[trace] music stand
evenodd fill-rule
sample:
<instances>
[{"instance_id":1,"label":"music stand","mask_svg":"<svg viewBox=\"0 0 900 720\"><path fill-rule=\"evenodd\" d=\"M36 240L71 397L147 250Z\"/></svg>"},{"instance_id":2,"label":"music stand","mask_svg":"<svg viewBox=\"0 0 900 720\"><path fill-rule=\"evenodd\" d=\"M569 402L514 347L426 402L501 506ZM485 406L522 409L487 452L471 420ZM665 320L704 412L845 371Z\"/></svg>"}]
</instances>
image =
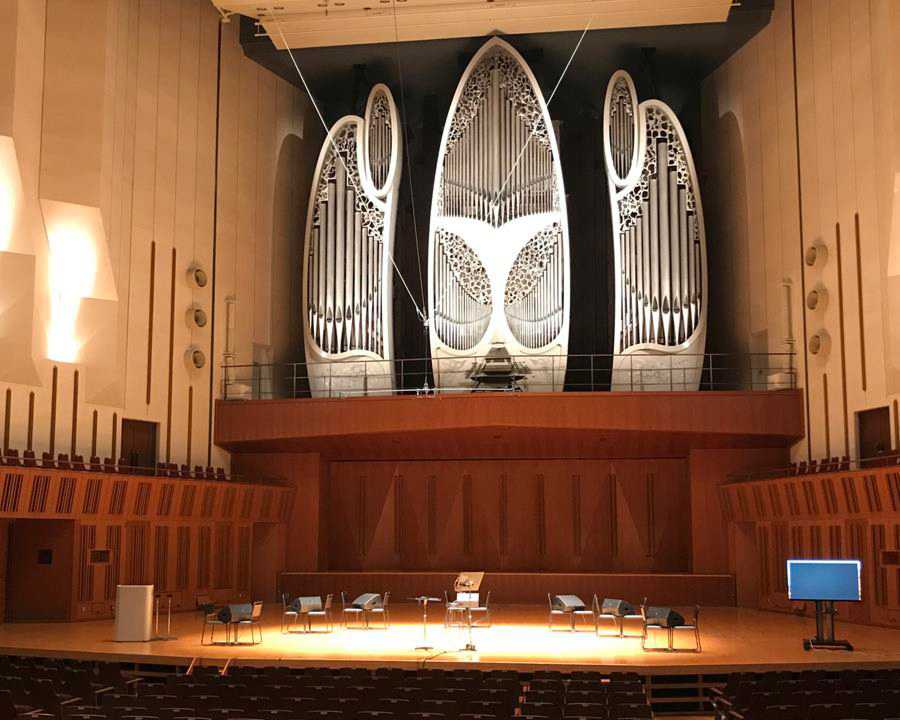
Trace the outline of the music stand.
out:
<instances>
[{"instance_id":1,"label":"music stand","mask_svg":"<svg viewBox=\"0 0 900 720\"><path fill-rule=\"evenodd\" d=\"M485 573L481 571L463 572L456 579L454 583L454 590L458 593L477 594L483 581ZM463 650L467 651L476 652L476 647L473 642L472 631L472 622L471 611L473 604L471 600L460 601L457 596L457 604L464 604L466 612L466 623L468 631L468 641ZM473 605L477 606L477 599Z\"/></svg>"},{"instance_id":2,"label":"music stand","mask_svg":"<svg viewBox=\"0 0 900 720\"><path fill-rule=\"evenodd\" d=\"M414 649L425 651L432 650L434 647L428 644L427 635L427 610L429 602L440 602L440 598L431 597L426 595L422 595L411 599L422 605L423 643Z\"/></svg>"}]
</instances>

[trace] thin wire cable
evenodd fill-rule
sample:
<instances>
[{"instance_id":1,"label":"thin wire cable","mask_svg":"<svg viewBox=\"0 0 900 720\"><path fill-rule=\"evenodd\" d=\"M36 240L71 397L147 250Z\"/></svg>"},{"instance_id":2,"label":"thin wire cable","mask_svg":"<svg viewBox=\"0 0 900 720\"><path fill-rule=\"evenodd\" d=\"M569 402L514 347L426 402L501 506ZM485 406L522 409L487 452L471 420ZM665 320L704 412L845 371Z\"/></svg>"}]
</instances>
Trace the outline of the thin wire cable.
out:
<instances>
[{"instance_id":1,"label":"thin wire cable","mask_svg":"<svg viewBox=\"0 0 900 720\"><path fill-rule=\"evenodd\" d=\"M350 171L331 134L324 117L285 37L281 25L276 16L272 15L271 17L278 30L283 45L288 54L314 108L328 139L330 140L334 154L339 159L345 170L346 177L350 180L354 187L354 191L360 195L363 191ZM427 320L427 316L419 306L402 274L397 266L392 253L387 254L395 271L399 277L418 315L423 321Z\"/></svg>"},{"instance_id":2,"label":"thin wire cable","mask_svg":"<svg viewBox=\"0 0 900 720\"><path fill-rule=\"evenodd\" d=\"M536 128L532 128L513 165L505 179L501 187L497 192L491 204L491 211L496 213L501 196L518 166L529 144L534 137ZM584 39L592 24L594 18L592 15L588 22L570 56L558 80L546 102L546 107L549 108L579 49ZM548 134L553 129L548 128Z\"/></svg>"},{"instance_id":3,"label":"thin wire cable","mask_svg":"<svg viewBox=\"0 0 900 720\"><path fill-rule=\"evenodd\" d=\"M409 150L409 145L407 117L405 95L405 85L400 54L400 43L396 0L392 0L395 40L395 61L397 66L400 89L401 103L402 129L404 145L404 158L406 162L408 182L410 194L413 225L416 250L416 255L421 297L423 307L427 307L427 301L425 295L417 220L414 186L412 175L411 154Z\"/></svg>"}]
</instances>

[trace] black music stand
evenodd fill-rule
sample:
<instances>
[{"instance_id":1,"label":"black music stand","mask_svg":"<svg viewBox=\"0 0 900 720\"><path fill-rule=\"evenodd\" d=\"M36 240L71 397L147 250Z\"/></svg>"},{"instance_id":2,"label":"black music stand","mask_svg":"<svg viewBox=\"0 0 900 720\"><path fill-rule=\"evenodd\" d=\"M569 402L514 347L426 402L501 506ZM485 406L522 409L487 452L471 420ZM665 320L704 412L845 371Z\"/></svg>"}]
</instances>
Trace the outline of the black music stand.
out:
<instances>
[{"instance_id":1,"label":"black music stand","mask_svg":"<svg viewBox=\"0 0 900 720\"><path fill-rule=\"evenodd\" d=\"M837 613L834 602L830 600L815 600L816 637L809 639L804 639L803 644L804 650L824 649L852 651L853 647L848 640L836 640L835 635L835 617Z\"/></svg>"},{"instance_id":2,"label":"black music stand","mask_svg":"<svg viewBox=\"0 0 900 720\"><path fill-rule=\"evenodd\" d=\"M478 593L484 578L485 573L482 571L474 572L463 572L456 579L454 583L454 589L457 594L462 593ZM473 604L471 601L460 601L457 596L457 605L463 604L466 614L466 621L468 636L468 641L463 650L472 652L476 651L472 635L472 620L471 611ZM477 602L473 605L477 606Z\"/></svg>"},{"instance_id":3,"label":"black music stand","mask_svg":"<svg viewBox=\"0 0 900 720\"><path fill-rule=\"evenodd\" d=\"M427 633L427 620L428 606L429 602L440 602L440 598L431 597L426 595L422 595L411 599L414 600L422 606L423 644L414 649L425 651L432 650L434 647L428 644Z\"/></svg>"}]
</instances>

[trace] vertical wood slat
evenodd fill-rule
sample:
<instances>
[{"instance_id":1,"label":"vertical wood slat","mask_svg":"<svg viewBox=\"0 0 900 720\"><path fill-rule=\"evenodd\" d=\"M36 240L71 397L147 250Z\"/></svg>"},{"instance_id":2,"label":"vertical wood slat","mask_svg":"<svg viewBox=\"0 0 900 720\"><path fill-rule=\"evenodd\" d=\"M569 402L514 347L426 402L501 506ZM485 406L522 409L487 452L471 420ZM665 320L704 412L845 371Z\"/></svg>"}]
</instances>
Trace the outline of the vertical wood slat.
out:
<instances>
[{"instance_id":1,"label":"vertical wood slat","mask_svg":"<svg viewBox=\"0 0 900 720\"><path fill-rule=\"evenodd\" d=\"M78 409L79 381L79 371L75 369L73 376L73 389L71 430L70 459L73 459L77 451L77 431Z\"/></svg>"},{"instance_id":2,"label":"vertical wood slat","mask_svg":"<svg viewBox=\"0 0 900 720\"><path fill-rule=\"evenodd\" d=\"M845 320L843 284L843 271L841 233L840 223L835 223L838 286L839 322L842 390L842 400L844 443L844 454L848 457L850 453L849 444L850 440L849 431L848 397L847 380L846 351ZM831 457L830 448L826 454Z\"/></svg>"},{"instance_id":3,"label":"vertical wood slat","mask_svg":"<svg viewBox=\"0 0 900 720\"><path fill-rule=\"evenodd\" d=\"M145 405L151 405L152 377L153 341L154 317L155 282L156 246L156 242L151 240L150 250L149 289L148 312L147 359Z\"/></svg>"},{"instance_id":4,"label":"vertical wood slat","mask_svg":"<svg viewBox=\"0 0 900 720\"><path fill-rule=\"evenodd\" d=\"M3 455L9 454L10 432L12 405L12 392L10 388L7 388L5 394L5 413L4 418L3 441L2 451Z\"/></svg>"},{"instance_id":5,"label":"vertical wood slat","mask_svg":"<svg viewBox=\"0 0 900 720\"><path fill-rule=\"evenodd\" d=\"M863 286L860 222L859 213L854 213L854 222L857 278L858 302L858 314L860 345L861 385L864 393L867 389L866 348L864 317Z\"/></svg>"},{"instance_id":6,"label":"vertical wood slat","mask_svg":"<svg viewBox=\"0 0 900 720\"><path fill-rule=\"evenodd\" d=\"M34 415L35 399L35 393L30 391L29 396L28 421L27 428L27 446L26 448L29 452L33 450Z\"/></svg>"},{"instance_id":7,"label":"vertical wood slat","mask_svg":"<svg viewBox=\"0 0 900 720\"><path fill-rule=\"evenodd\" d=\"M51 406L50 411L49 447L48 451L51 457L55 457L56 421L57 400L58 386L58 369L55 365L52 370Z\"/></svg>"},{"instance_id":8,"label":"vertical wood slat","mask_svg":"<svg viewBox=\"0 0 900 720\"><path fill-rule=\"evenodd\" d=\"M166 427L166 462L171 463L172 416L174 371L174 348L175 314L176 277L177 261L177 249L172 247L171 266L170 308L169 319L168 362L167 404Z\"/></svg>"},{"instance_id":9,"label":"vertical wood slat","mask_svg":"<svg viewBox=\"0 0 900 720\"><path fill-rule=\"evenodd\" d=\"M830 458L831 456L831 441L830 430L829 407L828 380L827 373L823 373L822 377L823 395L824 417L825 421L823 426L825 437L826 456Z\"/></svg>"},{"instance_id":10,"label":"vertical wood slat","mask_svg":"<svg viewBox=\"0 0 900 720\"><path fill-rule=\"evenodd\" d=\"M92 428L91 451L91 456L92 458L97 456L97 448L98 426L98 411L95 409L92 413Z\"/></svg>"}]
</instances>

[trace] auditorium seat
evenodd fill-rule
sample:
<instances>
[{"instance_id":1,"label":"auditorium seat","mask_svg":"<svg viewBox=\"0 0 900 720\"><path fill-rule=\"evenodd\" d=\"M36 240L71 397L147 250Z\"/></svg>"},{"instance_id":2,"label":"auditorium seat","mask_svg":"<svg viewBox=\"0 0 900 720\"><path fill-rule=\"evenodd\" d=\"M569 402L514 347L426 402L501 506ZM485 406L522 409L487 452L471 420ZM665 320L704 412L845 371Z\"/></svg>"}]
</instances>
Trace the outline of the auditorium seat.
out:
<instances>
[{"instance_id":1,"label":"auditorium seat","mask_svg":"<svg viewBox=\"0 0 900 720\"><path fill-rule=\"evenodd\" d=\"M71 469L69 457L68 453L59 453L57 457L57 467L60 469Z\"/></svg>"},{"instance_id":2,"label":"auditorium seat","mask_svg":"<svg viewBox=\"0 0 900 720\"><path fill-rule=\"evenodd\" d=\"M12 466L17 466L20 464L18 450L14 448L7 448L3 456L3 461L1 464Z\"/></svg>"},{"instance_id":3,"label":"auditorium seat","mask_svg":"<svg viewBox=\"0 0 900 720\"><path fill-rule=\"evenodd\" d=\"M99 457L100 456L91 456L89 462L89 469L92 471L99 472L103 470L103 466Z\"/></svg>"},{"instance_id":4,"label":"auditorium seat","mask_svg":"<svg viewBox=\"0 0 900 720\"><path fill-rule=\"evenodd\" d=\"M51 453L47 452L42 452L41 461L42 467L47 468L55 468L56 465L53 457Z\"/></svg>"},{"instance_id":5,"label":"auditorium seat","mask_svg":"<svg viewBox=\"0 0 900 720\"><path fill-rule=\"evenodd\" d=\"M23 464L27 467L35 467L37 463L36 462L35 454L33 450L25 450L23 453Z\"/></svg>"},{"instance_id":6,"label":"auditorium seat","mask_svg":"<svg viewBox=\"0 0 900 720\"><path fill-rule=\"evenodd\" d=\"M84 459L82 455L72 455L72 470L85 471L85 466Z\"/></svg>"},{"instance_id":7,"label":"auditorium seat","mask_svg":"<svg viewBox=\"0 0 900 720\"><path fill-rule=\"evenodd\" d=\"M119 457L116 468L117 473L127 474L130 469L128 465L128 460L124 457Z\"/></svg>"}]
</instances>

